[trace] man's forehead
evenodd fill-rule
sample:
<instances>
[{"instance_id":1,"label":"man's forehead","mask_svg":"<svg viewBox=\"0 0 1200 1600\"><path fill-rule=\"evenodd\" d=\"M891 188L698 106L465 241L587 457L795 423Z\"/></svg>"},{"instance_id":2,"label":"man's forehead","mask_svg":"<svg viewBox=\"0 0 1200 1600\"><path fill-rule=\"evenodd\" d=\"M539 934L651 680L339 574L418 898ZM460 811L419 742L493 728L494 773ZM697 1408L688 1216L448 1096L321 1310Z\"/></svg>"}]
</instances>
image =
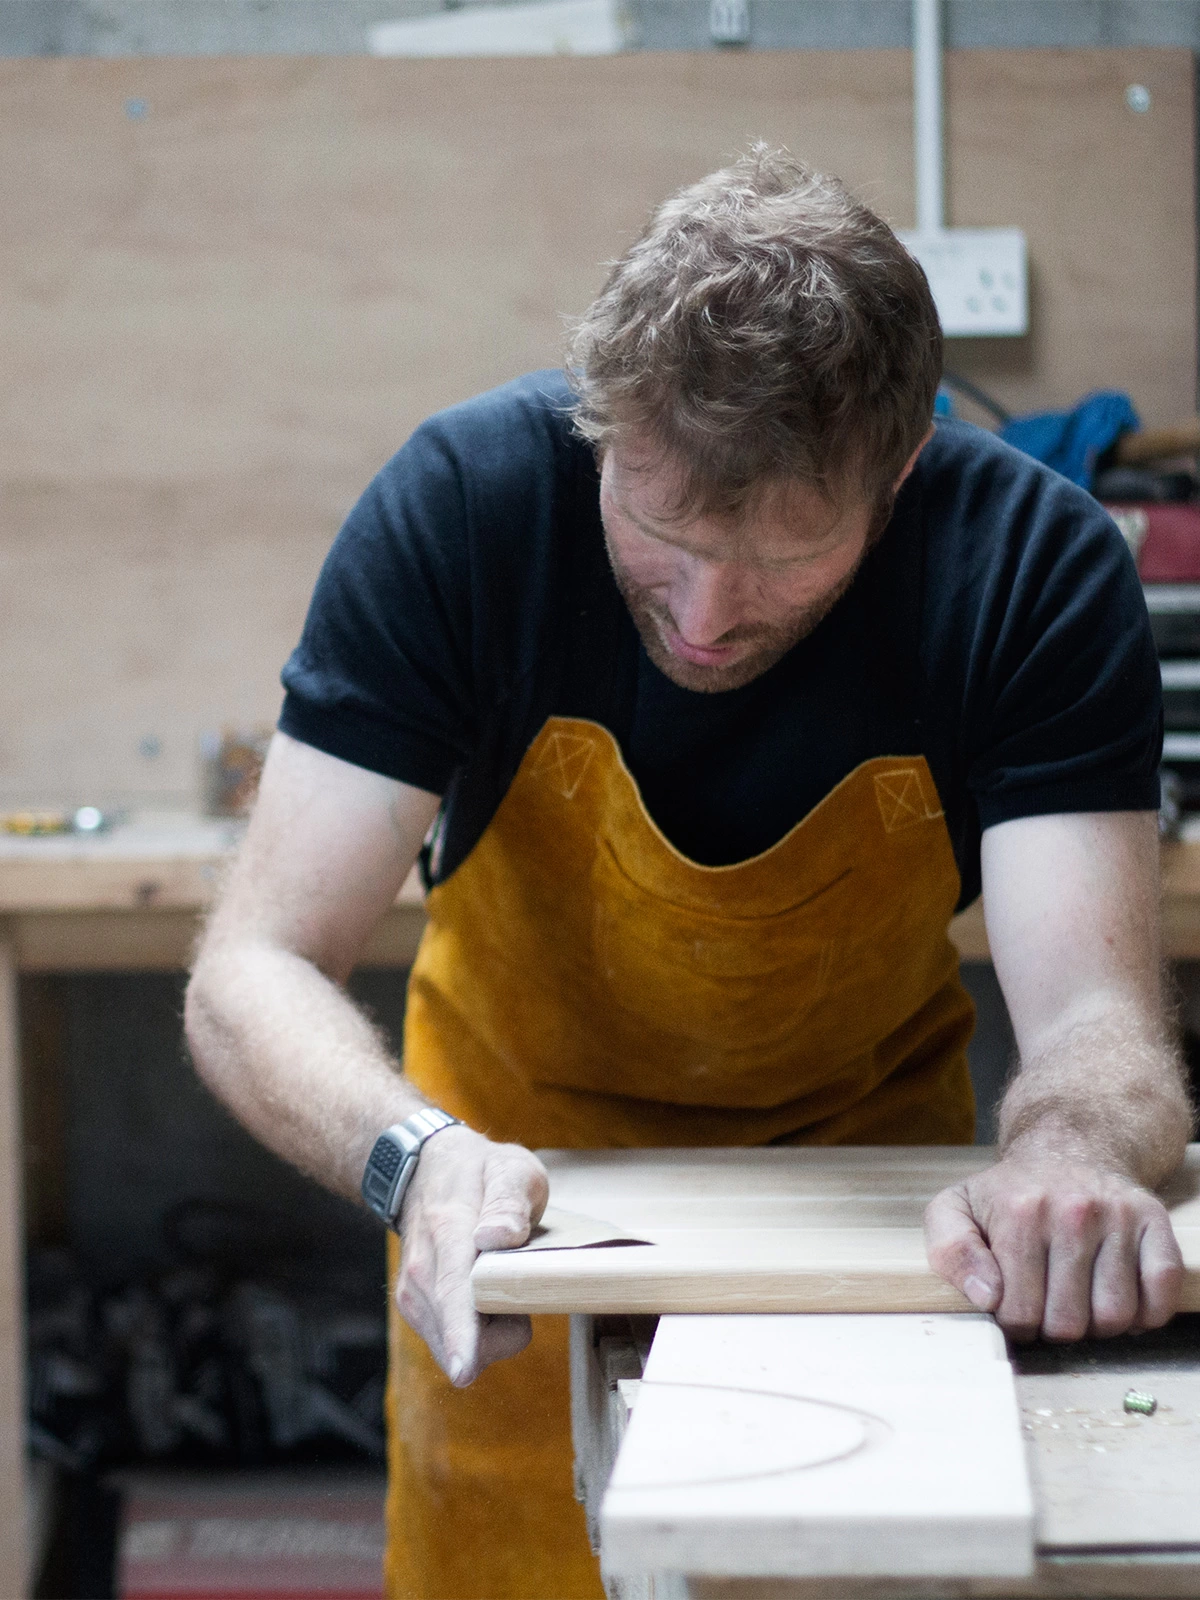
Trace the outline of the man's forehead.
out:
<instances>
[{"instance_id":1,"label":"man's forehead","mask_svg":"<svg viewBox=\"0 0 1200 1600\"><path fill-rule=\"evenodd\" d=\"M640 526L670 542L698 550L712 546L724 552L768 561L793 559L834 544L858 528L869 507L864 497L849 492L833 499L814 486L795 479L771 479L749 494L737 513L716 513L689 505L687 478L679 463L663 451L624 444L610 446L604 461L604 475L620 509Z\"/></svg>"}]
</instances>

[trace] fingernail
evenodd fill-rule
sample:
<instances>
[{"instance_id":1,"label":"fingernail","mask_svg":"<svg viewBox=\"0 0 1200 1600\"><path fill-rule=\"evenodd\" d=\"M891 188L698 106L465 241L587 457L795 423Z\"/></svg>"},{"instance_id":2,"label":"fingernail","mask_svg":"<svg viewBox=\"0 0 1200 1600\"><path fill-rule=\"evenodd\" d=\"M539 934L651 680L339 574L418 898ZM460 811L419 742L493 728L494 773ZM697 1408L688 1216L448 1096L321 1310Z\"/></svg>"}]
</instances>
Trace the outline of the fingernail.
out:
<instances>
[{"instance_id":1,"label":"fingernail","mask_svg":"<svg viewBox=\"0 0 1200 1600\"><path fill-rule=\"evenodd\" d=\"M964 1280L963 1291L970 1300L978 1309L987 1311L992 1309L995 1299L994 1291L986 1282L974 1275L970 1275Z\"/></svg>"},{"instance_id":2,"label":"fingernail","mask_svg":"<svg viewBox=\"0 0 1200 1600\"><path fill-rule=\"evenodd\" d=\"M504 1247L513 1239L522 1237L526 1230L515 1218L495 1218L478 1226L475 1232L473 1241L477 1250L485 1250Z\"/></svg>"},{"instance_id":3,"label":"fingernail","mask_svg":"<svg viewBox=\"0 0 1200 1600\"><path fill-rule=\"evenodd\" d=\"M458 1358L452 1358L448 1365L448 1375L452 1383L459 1384L465 1370L465 1366L462 1360Z\"/></svg>"}]
</instances>

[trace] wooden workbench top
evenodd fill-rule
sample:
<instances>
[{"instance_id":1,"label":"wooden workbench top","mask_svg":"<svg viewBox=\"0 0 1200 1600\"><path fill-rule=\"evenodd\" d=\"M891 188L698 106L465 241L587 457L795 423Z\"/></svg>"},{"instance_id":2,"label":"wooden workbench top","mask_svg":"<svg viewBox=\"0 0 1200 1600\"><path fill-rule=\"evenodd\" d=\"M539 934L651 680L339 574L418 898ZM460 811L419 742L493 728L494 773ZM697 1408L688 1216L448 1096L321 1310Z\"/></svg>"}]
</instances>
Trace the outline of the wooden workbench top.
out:
<instances>
[{"instance_id":1,"label":"wooden workbench top","mask_svg":"<svg viewBox=\"0 0 1200 1600\"><path fill-rule=\"evenodd\" d=\"M245 828L240 822L179 813L142 812L97 835L65 834L31 838L0 834L0 935L10 941L18 968L25 972L178 970L188 965L200 918L211 905ZM424 923L423 892L415 869L363 952L363 966L402 967L411 964Z\"/></svg>"},{"instance_id":2,"label":"wooden workbench top","mask_svg":"<svg viewBox=\"0 0 1200 1600\"><path fill-rule=\"evenodd\" d=\"M0 913L157 909L198 911L210 904L222 871L235 849L243 828L238 823L179 814L150 813L93 835L64 834L30 838L0 834Z\"/></svg>"},{"instance_id":3,"label":"wooden workbench top","mask_svg":"<svg viewBox=\"0 0 1200 1600\"><path fill-rule=\"evenodd\" d=\"M146 910L201 912L211 904L222 876L244 832L244 824L237 820L205 818L185 813L142 812L94 835L65 834L26 838L0 833L0 915L39 912ZM402 889L397 904L419 906L424 896L415 870Z\"/></svg>"}]
</instances>

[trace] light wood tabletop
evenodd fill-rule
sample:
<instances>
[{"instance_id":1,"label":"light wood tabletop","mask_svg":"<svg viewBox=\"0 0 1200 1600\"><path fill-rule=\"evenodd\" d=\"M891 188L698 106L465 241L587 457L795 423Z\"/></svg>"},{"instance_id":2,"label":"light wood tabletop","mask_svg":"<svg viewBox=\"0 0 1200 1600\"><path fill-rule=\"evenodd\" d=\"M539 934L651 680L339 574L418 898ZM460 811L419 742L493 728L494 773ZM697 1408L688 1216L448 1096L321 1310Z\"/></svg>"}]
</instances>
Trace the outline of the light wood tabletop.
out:
<instances>
[{"instance_id":1,"label":"light wood tabletop","mask_svg":"<svg viewBox=\"0 0 1200 1600\"><path fill-rule=\"evenodd\" d=\"M96 835L63 834L32 838L0 834L0 929L10 944L19 970L28 972L177 970L187 966L201 919L213 902L240 840L243 824L180 813L143 812ZM406 966L411 963L424 923L422 889L415 869L363 953L363 966Z\"/></svg>"},{"instance_id":2,"label":"light wood tabletop","mask_svg":"<svg viewBox=\"0 0 1200 1600\"><path fill-rule=\"evenodd\" d=\"M987 1147L850 1147L737 1149L540 1151L550 1177L550 1208L528 1246L480 1255L471 1274L476 1308L485 1313L898 1313L970 1312L968 1299L932 1271L927 1262L922 1223L925 1207L937 1192L992 1163L996 1153ZM1185 1259L1182 1310L1200 1311L1200 1145L1192 1145L1184 1166L1163 1194ZM571 1222L580 1215L611 1229L609 1237L576 1244Z\"/></svg>"}]
</instances>

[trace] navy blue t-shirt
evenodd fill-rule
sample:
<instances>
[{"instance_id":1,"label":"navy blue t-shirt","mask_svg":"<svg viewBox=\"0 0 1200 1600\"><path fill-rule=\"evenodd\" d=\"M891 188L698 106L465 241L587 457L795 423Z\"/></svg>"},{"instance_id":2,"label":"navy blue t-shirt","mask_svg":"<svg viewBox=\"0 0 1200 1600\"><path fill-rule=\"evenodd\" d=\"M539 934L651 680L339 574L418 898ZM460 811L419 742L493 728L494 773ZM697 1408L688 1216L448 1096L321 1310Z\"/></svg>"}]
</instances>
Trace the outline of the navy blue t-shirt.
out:
<instances>
[{"instance_id":1,"label":"navy blue t-shirt","mask_svg":"<svg viewBox=\"0 0 1200 1600\"><path fill-rule=\"evenodd\" d=\"M342 528L321 572L300 643L284 669L283 731L342 759L445 797L431 877L448 877L481 836L547 716L589 717L611 730L659 828L686 857L710 866L745 860L776 843L858 765L877 756L924 754L935 778L958 863L964 906L978 895L980 831L1007 819L1046 813L1155 809L1161 744L1161 685L1136 568L1114 523L1088 494L980 429L942 421L898 497L892 520L845 595L812 633L752 684L724 693L695 693L671 683L648 659L607 564L592 449L573 432L563 374L535 373L430 418L376 477Z\"/></svg>"}]
</instances>

